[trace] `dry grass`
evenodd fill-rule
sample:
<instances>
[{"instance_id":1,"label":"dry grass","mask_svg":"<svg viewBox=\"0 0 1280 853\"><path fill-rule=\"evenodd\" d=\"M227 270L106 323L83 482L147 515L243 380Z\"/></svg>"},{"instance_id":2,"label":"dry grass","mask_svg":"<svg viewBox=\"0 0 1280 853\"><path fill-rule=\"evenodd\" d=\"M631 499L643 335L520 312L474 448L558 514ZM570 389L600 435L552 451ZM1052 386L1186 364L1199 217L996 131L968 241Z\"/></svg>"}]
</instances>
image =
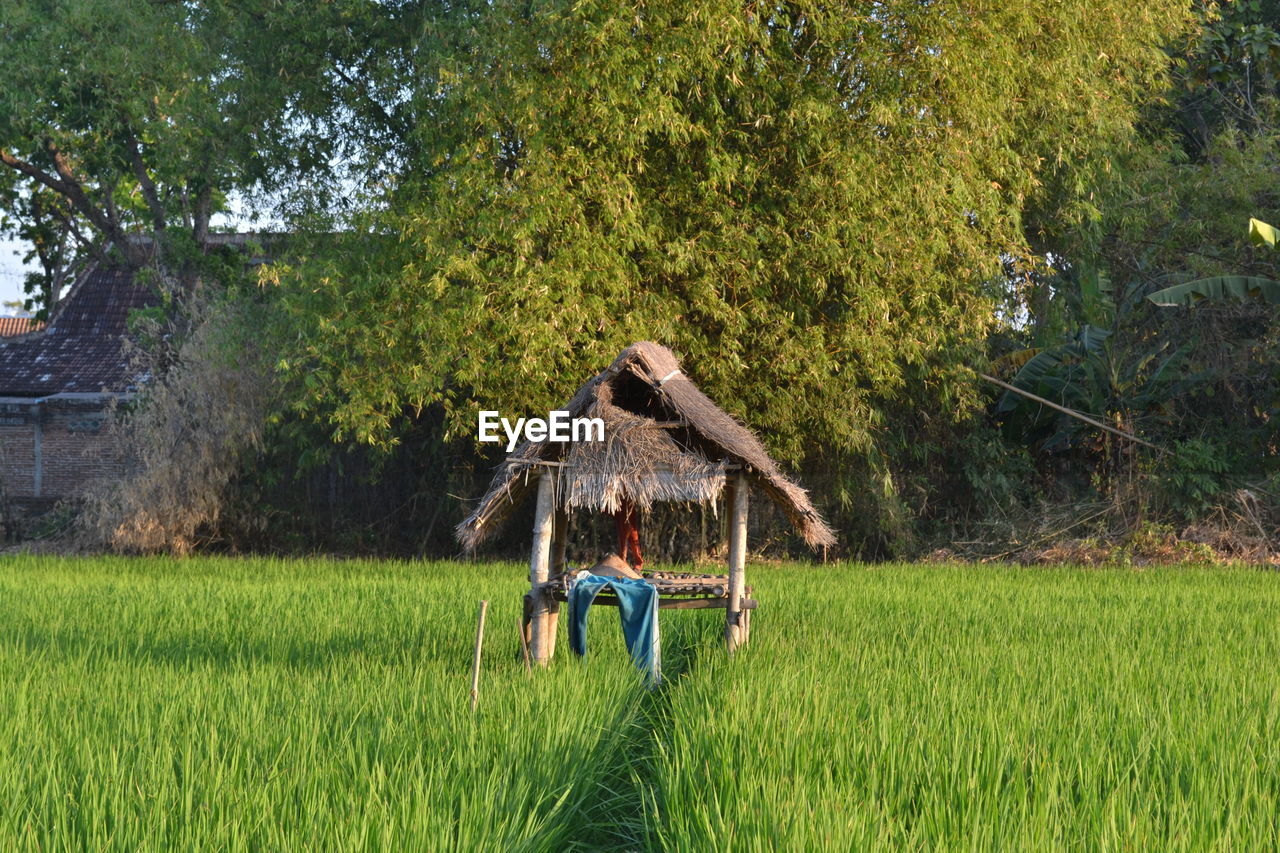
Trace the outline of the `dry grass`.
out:
<instances>
[{"instance_id":1,"label":"dry grass","mask_svg":"<svg viewBox=\"0 0 1280 853\"><path fill-rule=\"evenodd\" d=\"M974 527L963 538L937 543L924 562L1010 562L1039 565L1065 563L1088 566L1201 564L1280 567L1280 512L1254 490L1239 488L1228 494L1221 504L1192 522L1178 525L1150 520L1133 501L1073 502L1057 506L1040 505L1018 517Z\"/></svg>"},{"instance_id":2,"label":"dry grass","mask_svg":"<svg viewBox=\"0 0 1280 853\"><path fill-rule=\"evenodd\" d=\"M274 395L274 381L267 356L249 340L251 306L191 300L182 321L189 330L176 352L135 347L133 374L152 377L131 409L116 409L110 418L112 436L128 467L122 480L101 481L88 486L77 530L81 544L126 553L189 553L200 543L202 532L212 529L219 520L229 485L239 471L246 453L259 448L267 412ZM144 336L159 341L172 334L172 325L144 330Z\"/></svg>"},{"instance_id":3,"label":"dry grass","mask_svg":"<svg viewBox=\"0 0 1280 853\"><path fill-rule=\"evenodd\" d=\"M603 417L609 449L602 453L589 451L580 461L586 465L580 496L569 505L611 512L622 493L642 504L647 500L701 500L723 485L722 473L716 473L714 463L727 461L748 467L753 485L764 493L784 512L806 544L816 549L836 544L836 536L812 504L806 491L781 473L759 440L747 428L721 409L686 377L671 350L651 342L639 342L625 349L610 366L583 385L565 408L572 417ZM514 451L496 475L474 512L455 528L460 542L470 551L499 528L527 492L531 482L528 467L539 460L559 460L563 446L551 442L525 443ZM688 445L680 448L669 438L657 435L651 420L646 429L620 420L624 415L614 387L639 381L655 408L646 413L662 420L679 420L688 425ZM670 468L678 479L683 469L697 481L681 485L663 481L656 468ZM613 447L631 440L638 442L635 448ZM620 425L626 428L620 433L610 432Z\"/></svg>"}]
</instances>

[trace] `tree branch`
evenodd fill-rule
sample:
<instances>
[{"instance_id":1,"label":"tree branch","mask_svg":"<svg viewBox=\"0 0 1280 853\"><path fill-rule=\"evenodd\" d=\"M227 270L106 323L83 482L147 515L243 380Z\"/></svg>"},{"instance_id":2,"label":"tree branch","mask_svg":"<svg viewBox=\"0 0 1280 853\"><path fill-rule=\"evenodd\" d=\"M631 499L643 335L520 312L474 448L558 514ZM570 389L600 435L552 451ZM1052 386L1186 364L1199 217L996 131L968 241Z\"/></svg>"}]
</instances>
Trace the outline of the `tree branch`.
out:
<instances>
[{"instance_id":1,"label":"tree branch","mask_svg":"<svg viewBox=\"0 0 1280 853\"><path fill-rule=\"evenodd\" d=\"M25 161L18 158L6 149L0 149L0 161L11 168L28 177L63 195L68 197L68 189L64 183L41 169Z\"/></svg>"},{"instance_id":2,"label":"tree branch","mask_svg":"<svg viewBox=\"0 0 1280 853\"><path fill-rule=\"evenodd\" d=\"M8 149L0 149L0 162L66 198L73 208L83 216L109 240L119 246L129 263L139 267L145 263L145 255L136 247L131 245L115 213L108 193L106 212L94 205L89 199L81 183L76 177L65 155L51 141L46 140L45 147L54 165L56 176L16 156Z\"/></svg>"},{"instance_id":3,"label":"tree branch","mask_svg":"<svg viewBox=\"0 0 1280 853\"><path fill-rule=\"evenodd\" d=\"M331 68L338 78L351 87L359 90L359 95L379 116L390 133L402 140L406 139L409 134L407 122L400 116L393 114L370 93L367 86L363 86L343 69L336 60Z\"/></svg>"},{"instance_id":4,"label":"tree branch","mask_svg":"<svg viewBox=\"0 0 1280 853\"><path fill-rule=\"evenodd\" d=\"M157 235L165 230L166 224L165 208L159 197L156 186L149 174L143 161L138 141L132 133L127 133L125 142L133 171L152 217L153 226Z\"/></svg>"},{"instance_id":5,"label":"tree branch","mask_svg":"<svg viewBox=\"0 0 1280 853\"><path fill-rule=\"evenodd\" d=\"M198 247L203 248L208 238L212 208L212 184L205 180L196 196L192 218L193 224L193 238Z\"/></svg>"},{"instance_id":6,"label":"tree branch","mask_svg":"<svg viewBox=\"0 0 1280 853\"><path fill-rule=\"evenodd\" d=\"M123 236L123 231L115 217L103 212L90 202L80 182L75 176L64 154L50 141L46 141L45 145L61 180L48 186L64 195L81 214L111 238L117 240Z\"/></svg>"}]
</instances>

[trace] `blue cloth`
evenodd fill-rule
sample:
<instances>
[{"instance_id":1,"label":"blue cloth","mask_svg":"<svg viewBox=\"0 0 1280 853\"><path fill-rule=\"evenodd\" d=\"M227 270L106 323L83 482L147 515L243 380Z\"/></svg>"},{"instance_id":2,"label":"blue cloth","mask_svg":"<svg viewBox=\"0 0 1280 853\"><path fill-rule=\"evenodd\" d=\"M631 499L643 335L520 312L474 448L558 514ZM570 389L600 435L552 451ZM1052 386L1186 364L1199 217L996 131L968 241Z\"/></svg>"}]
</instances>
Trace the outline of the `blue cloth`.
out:
<instances>
[{"instance_id":1,"label":"blue cloth","mask_svg":"<svg viewBox=\"0 0 1280 853\"><path fill-rule=\"evenodd\" d=\"M586 625L589 606L598 594L607 587L612 589L619 602L619 613L626 646L638 668L645 672L653 685L661 682L661 661L658 626L658 592L656 587L643 580L592 575L584 572L572 584L568 592L569 622L569 639L571 650L580 656L586 655Z\"/></svg>"}]
</instances>

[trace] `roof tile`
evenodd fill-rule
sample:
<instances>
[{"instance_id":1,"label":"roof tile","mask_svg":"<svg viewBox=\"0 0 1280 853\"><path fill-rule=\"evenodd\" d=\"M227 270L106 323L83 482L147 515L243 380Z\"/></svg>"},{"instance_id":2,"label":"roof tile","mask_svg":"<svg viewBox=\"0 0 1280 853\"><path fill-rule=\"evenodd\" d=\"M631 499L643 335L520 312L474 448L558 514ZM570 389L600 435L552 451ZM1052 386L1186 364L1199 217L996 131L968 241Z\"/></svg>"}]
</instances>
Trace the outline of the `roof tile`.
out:
<instances>
[{"instance_id":1,"label":"roof tile","mask_svg":"<svg viewBox=\"0 0 1280 853\"><path fill-rule=\"evenodd\" d=\"M158 304L158 298L151 290L136 283L133 274L128 270L95 266L76 284L46 330L6 343L0 341L0 396L42 396L59 393L87 393L122 390L127 383L128 363L123 348L128 318L132 311Z\"/></svg>"},{"instance_id":2,"label":"roof tile","mask_svg":"<svg viewBox=\"0 0 1280 853\"><path fill-rule=\"evenodd\" d=\"M46 324L28 317L0 317L0 338L4 338L27 334L44 328Z\"/></svg>"}]
</instances>

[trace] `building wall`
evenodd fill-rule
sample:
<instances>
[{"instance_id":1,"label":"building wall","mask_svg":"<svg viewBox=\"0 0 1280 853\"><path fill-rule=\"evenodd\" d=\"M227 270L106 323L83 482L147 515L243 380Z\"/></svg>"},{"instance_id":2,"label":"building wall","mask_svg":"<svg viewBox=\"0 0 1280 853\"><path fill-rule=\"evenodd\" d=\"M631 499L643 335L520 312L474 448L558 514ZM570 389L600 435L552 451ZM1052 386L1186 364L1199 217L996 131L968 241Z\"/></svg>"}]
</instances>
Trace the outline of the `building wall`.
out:
<instances>
[{"instance_id":1,"label":"building wall","mask_svg":"<svg viewBox=\"0 0 1280 853\"><path fill-rule=\"evenodd\" d=\"M59 500L75 496L84 486L95 479L120 477L124 467L105 429L107 400L101 395L68 395L40 399L0 398L0 482L5 496L21 515L48 508Z\"/></svg>"}]
</instances>

